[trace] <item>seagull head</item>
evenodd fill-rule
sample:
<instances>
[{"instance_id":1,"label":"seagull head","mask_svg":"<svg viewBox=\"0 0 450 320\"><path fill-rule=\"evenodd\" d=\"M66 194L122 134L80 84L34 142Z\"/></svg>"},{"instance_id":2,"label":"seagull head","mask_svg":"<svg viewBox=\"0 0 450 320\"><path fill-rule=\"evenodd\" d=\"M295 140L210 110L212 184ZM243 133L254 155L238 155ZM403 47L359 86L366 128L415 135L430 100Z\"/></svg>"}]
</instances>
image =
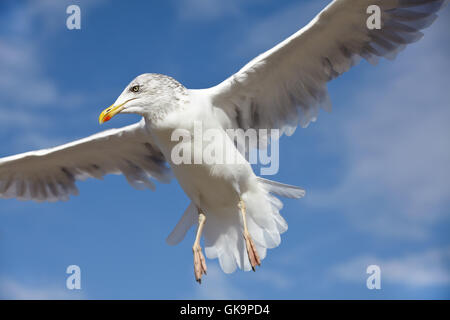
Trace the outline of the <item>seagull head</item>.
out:
<instances>
[{"instance_id":1,"label":"seagull head","mask_svg":"<svg viewBox=\"0 0 450 320\"><path fill-rule=\"evenodd\" d=\"M171 77L159 74L147 73L138 76L130 82L117 99L114 104L104 110L99 117L99 123L101 124L111 119L116 115L120 113L132 113L141 115L145 117L150 115L156 112L163 113L164 109L169 109L177 101L179 101L180 95L185 94L185 88L177 81Z\"/></svg>"}]
</instances>

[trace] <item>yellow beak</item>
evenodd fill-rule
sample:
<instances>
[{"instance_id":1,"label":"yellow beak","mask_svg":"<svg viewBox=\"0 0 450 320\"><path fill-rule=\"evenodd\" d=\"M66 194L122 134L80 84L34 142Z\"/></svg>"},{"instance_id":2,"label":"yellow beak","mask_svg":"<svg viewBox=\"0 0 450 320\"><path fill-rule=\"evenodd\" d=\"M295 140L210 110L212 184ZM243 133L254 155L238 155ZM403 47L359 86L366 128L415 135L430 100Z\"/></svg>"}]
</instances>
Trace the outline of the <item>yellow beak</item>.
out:
<instances>
[{"instance_id":1,"label":"yellow beak","mask_svg":"<svg viewBox=\"0 0 450 320\"><path fill-rule=\"evenodd\" d=\"M124 105L130 101L135 99L133 98L134 99L130 99L121 104L117 106L114 106L114 104L109 107L102 112L99 117L99 124L103 124L103 123L108 121L117 114L121 112L124 108Z\"/></svg>"}]
</instances>

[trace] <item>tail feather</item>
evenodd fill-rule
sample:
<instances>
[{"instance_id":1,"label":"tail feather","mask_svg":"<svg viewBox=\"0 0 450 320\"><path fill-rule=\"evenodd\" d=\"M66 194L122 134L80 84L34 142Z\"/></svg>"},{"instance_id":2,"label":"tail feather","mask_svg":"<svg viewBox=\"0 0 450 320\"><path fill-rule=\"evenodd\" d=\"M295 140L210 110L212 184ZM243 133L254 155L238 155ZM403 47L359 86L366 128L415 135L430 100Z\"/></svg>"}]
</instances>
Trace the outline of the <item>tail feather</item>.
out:
<instances>
[{"instance_id":1,"label":"tail feather","mask_svg":"<svg viewBox=\"0 0 450 320\"><path fill-rule=\"evenodd\" d=\"M284 184L261 178L257 178L259 182L241 195L246 205L247 211L247 221L249 232L252 237L261 260L266 257L267 249L276 248L281 242L281 234L288 230L288 225L279 212L283 206L282 202L274 195L290 198L302 198L306 191L298 187ZM216 208L211 212L205 207L207 218L203 233L206 256L210 259L218 258L220 266L225 273L232 273L237 268L247 271L252 270L247 254L243 234L243 225L242 216L236 203L222 208ZM175 245L183 239L187 232L196 222L197 211L195 204L191 203L172 232L166 240L168 244Z\"/></svg>"},{"instance_id":2,"label":"tail feather","mask_svg":"<svg viewBox=\"0 0 450 320\"><path fill-rule=\"evenodd\" d=\"M270 180L259 177L258 176L258 181L261 182L268 192L284 197L289 198L298 199L304 197L306 192L304 189L299 187L285 184Z\"/></svg>"},{"instance_id":3,"label":"tail feather","mask_svg":"<svg viewBox=\"0 0 450 320\"><path fill-rule=\"evenodd\" d=\"M166 242L170 245L175 245L183 240L188 230L193 226L196 221L197 210L195 205L192 201L177 224L174 229L166 239Z\"/></svg>"}]
</instances>

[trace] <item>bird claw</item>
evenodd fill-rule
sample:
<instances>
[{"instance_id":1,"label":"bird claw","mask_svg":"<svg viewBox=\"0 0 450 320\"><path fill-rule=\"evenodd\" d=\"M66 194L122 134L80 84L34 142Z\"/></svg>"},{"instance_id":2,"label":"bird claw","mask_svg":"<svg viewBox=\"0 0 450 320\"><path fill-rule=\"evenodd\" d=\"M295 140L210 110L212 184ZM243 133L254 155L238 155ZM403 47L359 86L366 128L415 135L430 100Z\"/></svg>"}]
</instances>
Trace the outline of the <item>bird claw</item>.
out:
<instances>
[{"instance_id":1,"label":"bird claw","mask_svg":"<svg viewBox=\"0 0 450 320\"><path fill-rule=\"evenodd\" d=\"M254 243L249 234L244 233L244 238L246 243L246 247L249 259L252 269L255 273L256 270L255 267L261 265L261 262Z\"/></svg>"},{"instance_id":2,"label":"bird claw","mask_svg":"<svg viewBox=\"0 0 450 320\"><path fill-rule=\"evenodd\" d=\"M201 279L203 274L207 276L207 271L206 262L204 257L200 246L195 246L193 247L194 261L194 272L196 281L200 284L202 279Z\"/></svg>"}]
</instances>

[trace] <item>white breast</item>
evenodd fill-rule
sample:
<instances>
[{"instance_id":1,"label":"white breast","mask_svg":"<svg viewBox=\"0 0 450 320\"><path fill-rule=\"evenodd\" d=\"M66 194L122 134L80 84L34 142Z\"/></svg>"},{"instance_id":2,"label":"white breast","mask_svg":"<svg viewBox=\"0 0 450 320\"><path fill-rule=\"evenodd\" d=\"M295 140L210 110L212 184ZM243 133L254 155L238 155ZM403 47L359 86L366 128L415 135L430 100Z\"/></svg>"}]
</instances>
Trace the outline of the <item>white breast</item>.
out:
<instances>
[{"instance_id":1,"label":"white breast","mask_svg":"<svg viewBox=\"0 0 450 320\"><path fill-rule=\"evenodd\" d=\"M249 179L253 178L254 174L250 165L235 147L233 143L209 110L203 106L193 105L186 107L184 111L167 117L164 122L151 126L150 130L173 170L175 176L186 193L194 202L206 208L218 208L238 203L240 193L246 190ZM184 157L181 164L179 157L175 159L180 153L179 149L190 150L190 157ZM213 152L219 149L223 152ZM174 134L177 129L178 133Z\"/></svg>"}]
</instances>

